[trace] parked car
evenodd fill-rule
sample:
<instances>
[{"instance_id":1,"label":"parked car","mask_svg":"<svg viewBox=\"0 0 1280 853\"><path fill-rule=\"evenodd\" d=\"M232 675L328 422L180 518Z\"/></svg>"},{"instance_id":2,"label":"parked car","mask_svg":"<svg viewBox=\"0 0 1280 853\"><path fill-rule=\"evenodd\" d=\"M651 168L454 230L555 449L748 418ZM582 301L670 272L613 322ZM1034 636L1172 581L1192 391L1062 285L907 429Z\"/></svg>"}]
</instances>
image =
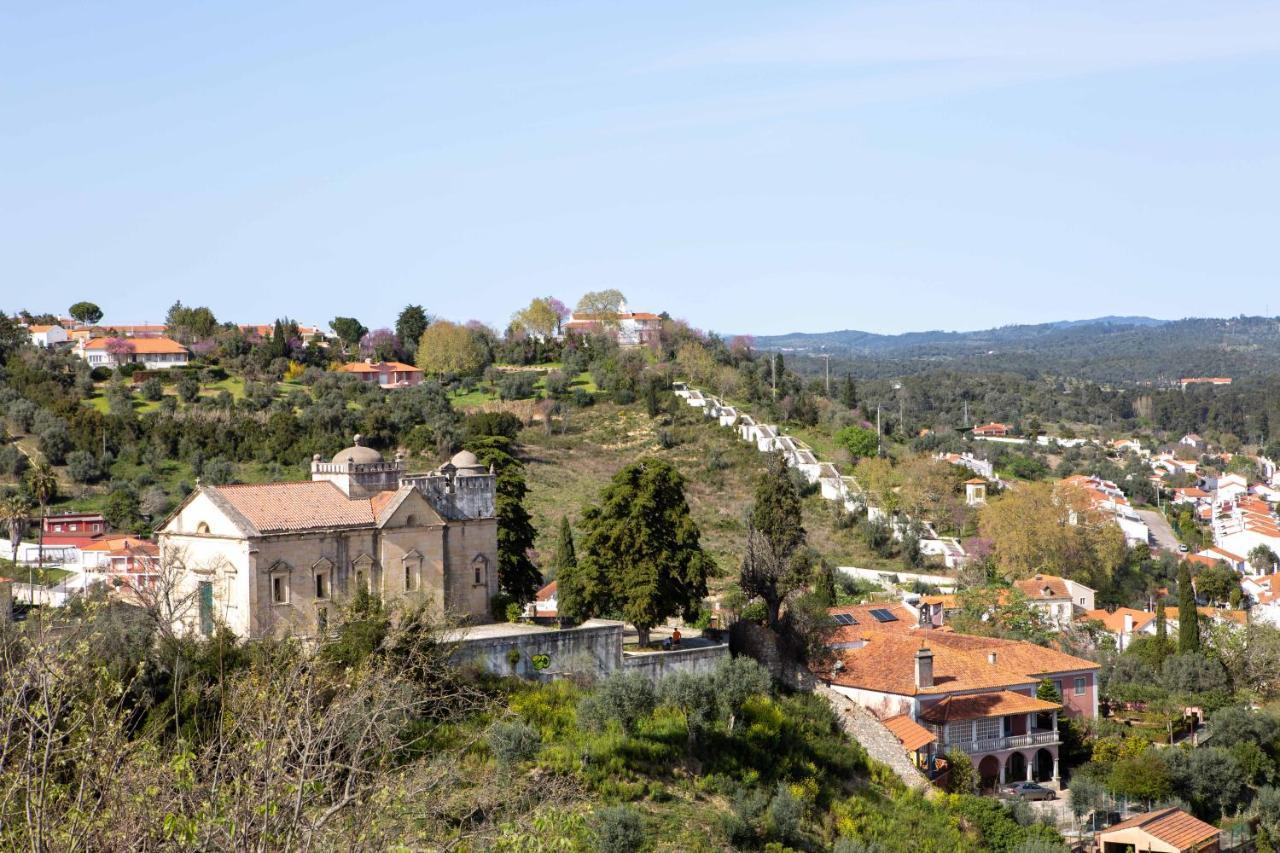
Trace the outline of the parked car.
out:
<instances>
[{"instance_id":1,"label":"parked car","mask_svg":"<svg viewBox=\"0 0 1280 853\"><path fill-rule=\"evenodd\" d=\"M1189 547L1186 543L1181 543L1178 548L1179 552L1183 553L1187 553L1189 551Z\"/></svg>"},{"instance_id":2,"label":"parked car","mask_svg":"<svg viewBox=\"0 0 1280 853\"><path fill-rule=\"evenodd\" d=\"M1056 792L1033 782L1022 782L1007 787L1002 790L1003 796L1027 800L1051 800L1056 799Z\"/></svg>"}]
</instances>

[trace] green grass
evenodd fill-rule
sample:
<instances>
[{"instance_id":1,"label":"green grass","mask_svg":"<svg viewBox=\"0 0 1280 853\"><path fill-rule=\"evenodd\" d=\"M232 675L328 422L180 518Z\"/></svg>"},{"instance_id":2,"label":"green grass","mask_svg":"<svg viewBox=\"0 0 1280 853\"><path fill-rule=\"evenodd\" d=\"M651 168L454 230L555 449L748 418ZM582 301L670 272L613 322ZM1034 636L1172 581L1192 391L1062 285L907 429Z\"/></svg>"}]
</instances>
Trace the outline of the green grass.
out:
<instances>
[{"instance_id":1,"label":"green grass","mask_svg":"<svg viewBox=\"0 0 1280 853\"><path fill-rule=\"evenodd\" d=\"M66 578L71 576L73 572L59 568L47 566L39 568L23 565L16 565L8 559L0 559L0 575L22 583L32 582L40 586L50 587L55 586Z\"/></svg>"}]
</instances>

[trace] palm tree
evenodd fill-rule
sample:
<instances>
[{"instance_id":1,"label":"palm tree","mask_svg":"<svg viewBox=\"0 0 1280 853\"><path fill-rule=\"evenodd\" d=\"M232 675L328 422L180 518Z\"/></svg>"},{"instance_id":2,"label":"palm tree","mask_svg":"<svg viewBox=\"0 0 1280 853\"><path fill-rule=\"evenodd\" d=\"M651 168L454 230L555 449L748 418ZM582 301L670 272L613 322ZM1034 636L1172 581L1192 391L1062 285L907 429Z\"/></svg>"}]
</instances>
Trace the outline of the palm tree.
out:
<instances>
[{"instance_id":1,"label":"palm tree","mask_svg":"<svg viewBox=\"0 0 1280 853\"><path fill-rule=\"evenodd\" d=\"M51 466L46 462L40 462L27 473L26 482L27 490L40 506L40 527L38 533L38 565L43 577L43 536L47 506L57 495L58 489L58 480ZM33 575L30 580L34 583Z\"/></svg>"},{"instance_id":2,"label":"palm tree","mask_svg":"<svg viewBox=\"0 0 1280 853\"><path fill-rule=\"evenodd\" d=\"M16 556L19 543L24 534L29 523L30 505L24 496L14 494L0 501L0 519L7 531L11 545L11 560L16 570L17 563Z\"/></svg>"}]
</instances>

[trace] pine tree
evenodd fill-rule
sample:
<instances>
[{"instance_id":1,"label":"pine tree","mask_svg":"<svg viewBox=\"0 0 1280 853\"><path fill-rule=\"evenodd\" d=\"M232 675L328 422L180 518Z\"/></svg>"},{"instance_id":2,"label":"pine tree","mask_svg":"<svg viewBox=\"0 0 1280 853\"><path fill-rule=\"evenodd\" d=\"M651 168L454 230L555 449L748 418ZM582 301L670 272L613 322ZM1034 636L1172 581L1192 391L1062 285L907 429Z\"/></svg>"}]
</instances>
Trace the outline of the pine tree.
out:
<instances>
[{"instance_id":1,"label":"pine tree","mask_svg":"<svg viewBox=\"0 0 1280 853\"><path fill-rule=\"evenodd\" d=\"M857 396L855 383L851 374L846 373L843 380L840 391L840 400L843 405L850 409L855 409L857 405Z\"/></svg>"},{"instance_id":2,"label":"pine tree","mask_svg":"<svg viewBox=\"0 0 1280 853\"><path fill-rule=\"evenodd\" d=\"M1157 655L1160 664L1162 664L1169 650L1166 609L1163 599L1157 601L1155 610Z\"/></svg>"},{"instance_id":3,"label":"pine tree","mask_svg":"<svg viewBox=\"0 0 1280 853\"><path fill-rule=\"evenodd\" d=\"M714 570L714 561L701 548L699 530L692 518L684 492L684 479L668 461L650 458L637 461L619 471L600 495L599 503L584 514L581 526L583 531L582 550L571 591L583 603L576 616L590 616L616 610L637 629L641 645L648 643L650 629L670 616L695 613L707 592L707 578Z\"/></svg>"},{"instance_id":4,"label":"pine tree","mask_svg":"<svg viewBox=\"0 0 1280 853\"><path fill-rule=\"evenodd\" d=\"M561 521L551 567L555 573L558 616L562 619L573 622L582 621L586 616L582 591L579 585L578 566L572 532L568 516L564 515Z\"/></svg>"},{"instance_id":5,"label":"pine tree","mask_svg":"<svg viewBox=\"0 0 1280 853\"><path fill-rule=\"evenodd\" d=\"M1178 610L1179 630L1178 651L1180 655L1199 651L1200 643L1198 616L1195 599L1195 594L1188 564L1184 561L1178 571L1177 580L1179 603Z\"/></svg>"},{"instance_id":6,"label":"pine tree","mask_svg":"<svg viewBox=\"0 0 1280 853\"><path fill-rule=\"evenodd\" d=\"M536 531L523 504L527 492L522 463L512 455L510 441L502 436L481 436L468 441L466 445L484 465L492 465L496 474L496 512L498 524L498 559L499 585L502 592L521 605L531 601L542 584L541 573L528 556L536 538Z\"/></svg>"},{"instance_id":7,"label":"pine tree","mask_svg":"<svg viewBox=\"0 0 1280 853\"><path fill-rule=\"evenodd\" d=\"M770 460L768 469L757 484L754 503L750 513L747 549L741 569L740 585L746 596L761 598L765 604L769 625L777 627L782 604L790 594L803 586L806 579L803 573L798 571L793 557L805 540L806 532L802 525L801 499L782 454L775 454Z\"/></svg>"}]
</instances>

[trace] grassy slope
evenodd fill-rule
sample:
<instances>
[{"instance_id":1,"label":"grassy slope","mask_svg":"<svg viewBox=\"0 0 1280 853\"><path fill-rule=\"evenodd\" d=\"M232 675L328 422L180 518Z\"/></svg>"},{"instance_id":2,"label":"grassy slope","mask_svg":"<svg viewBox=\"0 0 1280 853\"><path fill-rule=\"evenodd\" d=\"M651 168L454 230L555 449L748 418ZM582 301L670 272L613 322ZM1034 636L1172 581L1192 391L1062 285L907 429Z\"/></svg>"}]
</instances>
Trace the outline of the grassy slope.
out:
<instances>
[{"instance_id":1,"label":"grassy slope","mask_svg":"<svg viewBox=\"0 0 1280 853\"><path fill-rule=\"evenodd\" d=\"M539 531L538 551L550 555L560 517L567 512L575 520L621 467L643 456L653 455L673 461L687 478L686 491L693 515L702 532L704 547L715 557L723 574L730 576L736 573L745 534L745 516L750 505L756 480L765 469L766 458L729 429L720 427L688 407L680 406L673 420L666 415L650 420L641 405L622 406L604 403L567 414L565 432L549 435L540 427L526 429L521 436L530 489L526 504ZM898 567L897 562L877 559L851 531L836 529L831 504L814 494L804 501L805 523L810 543L835 564ZM661 447L657 433L664 428L682 442L669 450ZM725 467L715 471L708 463L715 451Z\"/></svg>"}]
</instances>

